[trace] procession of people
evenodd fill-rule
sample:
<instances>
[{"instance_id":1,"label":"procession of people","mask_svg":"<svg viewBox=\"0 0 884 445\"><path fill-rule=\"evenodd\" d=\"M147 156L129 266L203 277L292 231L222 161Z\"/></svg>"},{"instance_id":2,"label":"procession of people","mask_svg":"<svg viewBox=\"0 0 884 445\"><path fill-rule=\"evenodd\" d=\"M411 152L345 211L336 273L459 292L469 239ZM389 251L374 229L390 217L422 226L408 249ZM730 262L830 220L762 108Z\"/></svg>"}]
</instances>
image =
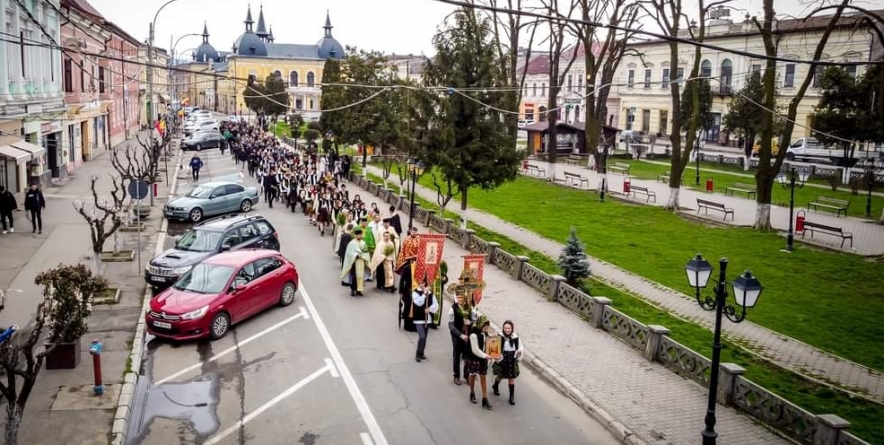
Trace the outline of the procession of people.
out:
<instances>
[{"instance_id":1,"label":"procession of people","mask_svg":"<svg viewBox=\"0 0 884 445\"><path fill-rule=\"evenodd\" d=\"M221 124L231 156L258 182L265 203L271 208L274 202L304 214L322 237L331 235L333 253L340 258L340 282L354 298L365 297L366 283L374 282L379 294L397 294L399 298L397 324L400 329L418 334L415 353L416 363L427 360L425 353L430 331L443 324L443 294L446 289L456 296L445 323L451 336L453 383L461 386L465 379L470 388L469 400L476 405L475 382L479 380L483 408L490 410L492 406L488 398L487 377L490 368L494 373L493 394L500 395L499 386L505 379L509 390L509 404L515 405L514 389L523 347L511 321L504 323L502 333L491 333L489 320L478 312L482 284L474 269L465 267L459 283L448 287L447 265L441 260L445 235L421 234L415 226L403 233L402 220L394 205L382 210L375 203L367 204L356 192L351 196L344 180L350 172L350 156L340 156L332 149L321 156L315 144L294 149L281 143L280 139L243 120Z\"/></svg>"}]
</instances>

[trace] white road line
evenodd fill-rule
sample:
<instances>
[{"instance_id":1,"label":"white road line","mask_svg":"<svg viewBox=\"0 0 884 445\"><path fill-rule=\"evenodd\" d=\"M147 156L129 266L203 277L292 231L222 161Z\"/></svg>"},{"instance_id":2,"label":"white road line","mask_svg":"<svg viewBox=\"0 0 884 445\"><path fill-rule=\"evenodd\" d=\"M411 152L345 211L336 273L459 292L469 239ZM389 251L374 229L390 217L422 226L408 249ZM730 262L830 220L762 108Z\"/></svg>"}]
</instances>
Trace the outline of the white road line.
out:
<instances>
[{"instance_id":1,"label":"white road line","mask_svg":"<svg viewBox=\"0 0 884 445\"><path fill-rule=\"evenodd\" d=\"M300 290L305 303L329 352L332 356L332 359L360 413L369 430L370 435L375 445L389 445L389 444L370 408L364 396L361 392L337 347L332 340L329 332L323 322L310 297L305 287L302 282Z\"/></svg>"},{"instance_id":2,"label":"white road line","mask_svg":"<svg viewBox=\"0 0 884 445\"><path fill-rule=\"evenodd\" d=\"M330 371L329 366L326 366L316 371L309 376L303 379L247 415L241 420L237 422L232 426L220 433L207 440L203 445L212 445L216 444L231 434L235 432L240 428L256 417L305 386L325 373Z\"/></svg>"},{"instance_id":3,"label":"white road line","mask_svg":"<svg viewBox=\"0 0 884 445\"><path fill-rule=\"evenodd\" d=\"M362 441L363 445L374 445L370 435L367 433L360 433L360 437Z\"/></svg>"},{"instance_id":4,"label":"white road line","mask_svg":"<svg viewBox=\"0 0 884 445\"><path fill-rule=\"evenodd\" d=\"M220 352L209 359L209 362L213 362L233 352L251 342L271 332L276 330L293 321L299 318L310 319L309 314L302 305L299 313L277 323L239 342L235 345ZM198 363L181 370L163 379L157 381L155 384L160 385L169 382L201 367L203 363Z\"/></svg>"},{"instance_id":5,"label":"white road line","mask_svg":"<svg viewBox=\"0 0 884 445\"><path fill-rule=\"evenodd\" d=\"M340 376L332 360L328 358L325 359L326 364L330 369L330 374L331 374L333 378L339 378Z\"/></svg>"}]
</instances>

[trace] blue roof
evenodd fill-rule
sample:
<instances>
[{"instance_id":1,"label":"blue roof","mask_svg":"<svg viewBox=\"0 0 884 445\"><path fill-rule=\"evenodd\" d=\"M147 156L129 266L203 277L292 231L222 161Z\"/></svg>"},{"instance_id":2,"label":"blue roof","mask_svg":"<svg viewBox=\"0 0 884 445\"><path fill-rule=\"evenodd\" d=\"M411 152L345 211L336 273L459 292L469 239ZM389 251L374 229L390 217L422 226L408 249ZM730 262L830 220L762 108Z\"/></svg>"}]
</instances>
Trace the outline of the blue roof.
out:
<instances>
[{"instance_id":1,"label":"blue roof","mask_svg":"<svg viewBox=\"0 0 884 445\"><path fill-rule=\"evenodd\" d=\"M309 60L322 60L319 56L319 49L317 45L292 44L272 43L267 46L268 52L268 57L281 58L306 59Z\"/></svg>"}]
</instances>

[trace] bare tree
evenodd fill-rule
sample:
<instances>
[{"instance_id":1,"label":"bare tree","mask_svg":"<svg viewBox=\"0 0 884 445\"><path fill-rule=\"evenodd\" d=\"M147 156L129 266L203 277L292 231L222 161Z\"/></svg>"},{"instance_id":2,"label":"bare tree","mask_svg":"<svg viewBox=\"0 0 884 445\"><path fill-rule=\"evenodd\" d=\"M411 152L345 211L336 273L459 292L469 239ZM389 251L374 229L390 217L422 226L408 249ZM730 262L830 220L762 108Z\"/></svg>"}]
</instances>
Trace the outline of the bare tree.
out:
<instances>
[{"instance_id":1,"label":"bare tree","mask_svg":"<svg viewBox=\"0 0 884 445\"><path fill-rule=\"evenodd\" d=\"M158 182L160 174L160 161L163 155L167 155L166 150L170 144L172 131L166 131L164 135L158 138L150 135L143 139L140 135L136 136L140 148L130 144L114 149L111 155L111 162L113 167L119 174L122 180L137 181L143 181L151 186ZM150 193L150 204L153 205L153 194Z\"/></svg>"},{"instance_id":2,"label":"bare tree","mask_svg":"<svg viewBox=\"0 0 884 445\"><path fill-rule=\"evenodd\" d=\"M447 206L453 198L459 195L459 190L456 184L451 179L439 178L435 172L432 173L433 184L437 192L437 203L440 209L440 216L443 217Z\"/></svg>"},{"instance_id":3,"label":"bare tree","mask_svg":"<svg viewBox=\"0 0 884 445\"><path fill-rule=\"evenodd\" d=\"M566 44L567 37L574 36L574 30L565 19L571 18L578 7L579 0L565 0L569 2L567 7L561 7L558 0L540 0L550 16L548 22L550 34L548 38L549 50L549 80L550 84L547 108L547 121L548 125L546 146L551 180L556 179L555 166L557 158L557 126L559 112L558 97L566 77L572 66L579 56L580 50L580 45L570 45ZM562 68L563 58L565 62L564 70ZM589 51L585 47L583 51Z\"/></svg>"},{"instance_id":4,"label":"bare tree","mask_svg":"<svg viewBox=\"0 0 884 445\"><path fill-rule=\"evenodd\" d=\"M595 166L603 166L604 159L599 149L603 127L606 123L608 111L607 102L615 75L624 56L631 55L641 58L641 54L627 46L641 25L637 22L641 11L639 3L633 0L579 0L583 21L595 23L608 23L612 26L605 31L586 25L577 27L577 35L585 51L586 94L585 109L585 138L588 154L595 158ZM628 32L618 31L613 27L621 27L633 30ZM599 172L604 173L604 167Z\"/></svg>"},{"instance_id":5,"label":"bare tree","mask_svg":"<svg viewBox=\"0 0 884 445\"><path fill-rule=\"evenodd\" d=\"M382 176L384 188L387 188L388 180L391 175L394 165L398 165L400 156L393 147L388 147L385 151L384 155L380 156L379 158L382 168Z\"/></svg>"},{"instance_id":6,"label":"bare tree","mask_svg":"<svg viewBox=\"0 0 884 445\"><path fill-rule=\"evenodd\" d=\"M124 206L126 196L122 177L110 176L113 188L110 192L111 199L100 197L96 187L99 177L93 175L90 179L90 185L92 200L88 203L82 200L76 200L72 203L76 211L86 220L89 225L94 258L95 274L101 276L101 258L105 242L123 225L124 217L128 212L128 208Z\"/></svg>"},{"instance_id":7,"label":"bare tree","mask_svg":"<svg viewBox=\"0 0 884 445\"><path fill-rule=\"evenodd\" d=\"M773 157L772 142L774 135L774 114L777 107L776 94L777 70L777 60L780 40L784 36L775 28L776 14L773 0L763 0L763 16L761 22L753 16L753 23L760 32L767 59L763 77L764 91L763 109L759 110L762 114L762 130L759 153L759 166L756 172L756 184L758 192L756 196L756 214L754 228L761 230L771 230L770 213L773 183L783 164L795 125L795 119L799 106L812 82L824 50L832 32L841 19L844 11L849 7L850 0L842 0L835 5L829 6L822 0L819 7L803 20L808 21L817 13L834 8L835 12L831 15L818 40L805 78L788 104L783 126L779 136L779 151Z\"/></svg>"}]
</instances>

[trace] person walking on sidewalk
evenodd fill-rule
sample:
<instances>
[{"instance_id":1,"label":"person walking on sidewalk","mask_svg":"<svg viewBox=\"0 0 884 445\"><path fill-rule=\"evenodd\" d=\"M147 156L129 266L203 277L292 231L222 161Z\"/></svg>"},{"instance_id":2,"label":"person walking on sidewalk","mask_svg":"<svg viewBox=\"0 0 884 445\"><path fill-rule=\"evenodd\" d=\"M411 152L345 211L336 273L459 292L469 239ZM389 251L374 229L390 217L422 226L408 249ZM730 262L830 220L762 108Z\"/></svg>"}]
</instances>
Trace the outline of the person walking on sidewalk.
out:
<instances>
[{"instance_id":1,"label":"person walking on sidewalk","mask_svg":"<svg viewBox=\"0 0 884 445\"><path fill-rule=\"evenodd\" d=\"M451 336L452 344L452 361L453 381L455 385L462 385L461 374L461 364L468 338L468 333L471 325L476 319L477 313L474 308L470 312L469 317L465 317L462 308L464 300L464 296L461 294L455 296L455 302L449 310L448 314L449 318L448 325ZM468 378L468 374L465 372L463 377Z\"/></svg>"},{"instance_id":2,"label":"person walking on sidewalk","mask_svg":"<svg viewBox=\"0 0 884 445\"><path fill-rule=\"evenodd\" d=\"M14 221L13 212L18 211L17 202L14 195L3 186L0 186L0 221L2 221L2 230L4 235L10 231L14 233ZM7 225L7 219L8 221L8 228Z\"/></svg>"},{"instance_id":3,"label":"person walking on sidewalk","mask_svg":"<svg viewBox=\"0 0 884 445\"><path fill-rule=\"evenodd\" d=\"M485 337L490 327L490 322L486 316L481 315L470 330L470 334L468 338L464 356L465 362L465 370L468 376L468 381L470 388L470 400L473 404L477 403L474 387L477 375L479 377L482 394L482 406L484 409L491 410L492 406L488 400L487 385L487 376L489 355L484 352L485 348Z\"/></svg>"},{"instance_id":4,"label":"person walking on sidewalk","mask_svg":"<svg viewBox=\"0 0 884 445\"><path fill-rule=\"evenodd\" d=\"M189 165L192 170L192 176L193 180L198 181L199 179L199 174L200 170L203 166L203 162L199 155L195 153L191 159Z\"/></svg>"},{"instance_id":5,"label":"person walking on sidewalk","mask_svg":"<svg viewBox=\"0 0 884 445\"><path fill-rule=\"evenodd\" d=\"M503 333L500 334L502 347L502 359L493 364L493 371L495 375L495 380L492 386L493 392L495 396L500 396L499 386L503 378L508 380L509 400L509 405L515 405L514 392L516 378L518 378L520 373L519 366L519 361L522 355L522 351L518 335L514 332L514 325L512 321L506 320L502 327Z\"/></svg>"},{"instance_id":6,"label":"person walking on sidewalk","mask_svg":"<svg viewBox=\"0 0 884 445\"><path fill-rule=\"evenodd\" d=\"M31 185L25 196L24 204L25 208L29 213L32 224L32 233L38 233L42 234L42 211L45 209L46 205L45 199L41 191L36 184L31 184Z\"/></svg>"},{"instance_id":7,"label":"person walking on sidewalk","mask_svg":"<svg viewBox=\"0 0 884 445\"><path fill-rule=\"evenodd\" d=\"M438 303L432 292L427 285L426 279L425 279L412 294L412 303L415 316L414 322L418 335L418 339L415 360L418 362L429 359L425 355L425 351L429 328L428 324L432 317L438 310Z\"/></svg>"}]
</instances>

